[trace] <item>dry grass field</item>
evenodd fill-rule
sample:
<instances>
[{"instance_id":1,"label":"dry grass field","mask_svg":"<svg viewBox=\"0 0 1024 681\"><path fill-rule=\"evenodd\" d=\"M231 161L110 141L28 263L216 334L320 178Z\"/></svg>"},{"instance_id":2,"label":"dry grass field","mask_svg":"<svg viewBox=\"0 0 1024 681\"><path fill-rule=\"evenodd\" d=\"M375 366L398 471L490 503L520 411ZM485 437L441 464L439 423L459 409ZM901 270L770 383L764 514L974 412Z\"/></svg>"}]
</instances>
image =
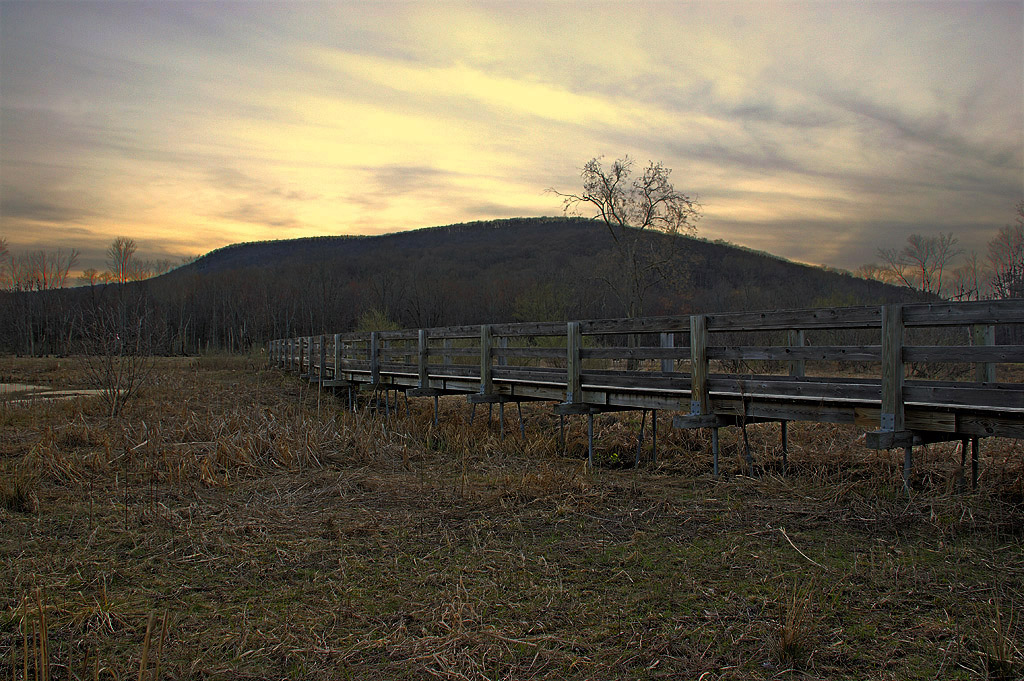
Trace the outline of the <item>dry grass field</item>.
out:
<instances>
[{"instance_id":1,"label":"dry grass field","mask_svg":"<svg viewBox=\"0 0 1024 681\"><path fill-rule=\"evenodd\" d=\"M984 441L980 489L965 489L954 443L917 450L910 498L901 486L902 453L865 450L852 428L792 423L789 476L780 476L777 426L751 426L749 436L762 475L745 476L739 432L723 431L724 476L712 478L706 434L671 430L662 416L659 462L636 470L610 465L633 457L639 415L598 417L599 469L585 471L585 420L573 418L566 453L559 451L556 420L548 405L527 405L525 442L511 408L504 442L480 410L472 427L465 399L443 398L440 426L431 426L431 400L412 400L410 414L345 413L340 399L242 356L160 360L149 386L114 419L96 397L0 405L0 679L372 679L936 679L1020 679L1024 667L1024 442ZM0 382L88 388L75 359L0 359Z\"/></svg>"}]
</instances>

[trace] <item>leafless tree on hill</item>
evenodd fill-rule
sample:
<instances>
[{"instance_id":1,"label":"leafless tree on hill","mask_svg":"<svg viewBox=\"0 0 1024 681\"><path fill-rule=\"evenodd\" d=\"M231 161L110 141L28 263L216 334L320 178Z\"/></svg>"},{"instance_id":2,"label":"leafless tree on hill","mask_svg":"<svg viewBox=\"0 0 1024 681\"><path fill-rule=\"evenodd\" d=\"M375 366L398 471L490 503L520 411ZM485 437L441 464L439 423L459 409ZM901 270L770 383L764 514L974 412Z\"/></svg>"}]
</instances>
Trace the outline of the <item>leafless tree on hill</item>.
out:
<instances>
[{"instance_id":1,"label":"leafless tree on hill","mask_svg":"<svg viewBox=\"0 0 1024 681\"><path fill-rule=\"evenodd\" d=\"M943 275L946 269L962 251L957 245L957 239L951 234L940 234L936 236L926 236L912 233L907 239L906 245L901 249L879 249L878 253L884 267L895 283L924 292L941 295L943 290Z\"/></svg>"},{"instance_id":2,"label":"leafless tree on hill","mask_svg":"<svg viewBox=\"0 0 1024 681\"><path fill-rule=\"evenodd\" d=\"M1015 224L1003 227L989 244L988 260L992 271L991 282L994 298L1013 298L1024 297L1024 199L1016 205Z\"/></svg>"},{"instance_id":3,"label":"leafless tree on hill","mask_svg":"<svg viewBox=\"0 0 1024 681\"><path fill-rule=\"evenodd\" d=\"M671 235L696 232L695 223L701 218L701 207L697 200L675 189L670 180L671 170L660 163L650 162L638 177L633 176L634 162L628 155L605 167L599 157L587 162L581 172L583 188L581 193L563 193L553 189L548 190L562 198L565 214L582 215L588 212L590 217L604 224L613 240L618 258L618 271L623 280L606 279L608 284L620 299L630 318L643 316L646 295L650 288L666 278L666 268L671 262L674 254L671 248L658 249L644 232L660 232Z\"/></svg>"},{"instance_id":4,"label":"leafless tree on hill","mask_svg":"<svg viewBox=\"0 0 1024 681\"><path fill-rule=\"evenodd\" d=\"M137 243L130 237L118 236L107 249L107 261L111 280L116 283L124 283L137 279L135 256L137 249Z\"/></svg>"}]
</instances>

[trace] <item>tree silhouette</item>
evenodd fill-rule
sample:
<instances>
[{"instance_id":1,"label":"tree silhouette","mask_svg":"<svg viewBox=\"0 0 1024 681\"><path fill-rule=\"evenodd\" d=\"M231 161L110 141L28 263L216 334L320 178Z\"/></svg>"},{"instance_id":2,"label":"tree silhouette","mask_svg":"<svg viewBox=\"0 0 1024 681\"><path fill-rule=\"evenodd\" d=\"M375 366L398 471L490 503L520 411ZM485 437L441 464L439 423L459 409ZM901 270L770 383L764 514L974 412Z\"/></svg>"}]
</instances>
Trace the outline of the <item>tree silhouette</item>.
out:
<instances>
[{"instance_id":1,"label":"tree silhouette","mask_svg":"<svg viewBox=\"0 0 1024 681\"><path fill-rule=\"evenodd\" d=\"M643 316L645 297L650 288L666 278L665 267L671 262L673 254L671 245L645 238L649 232L657 231L672 235L696 232L695 224L701 216L701 207L697 200L675 189L670 180L671 170L662 164L651 161L639 176L633 179L633 161L628 155L604 167L600 158L594 158L587 162L581 171L582 193L563 193L553 189L548 190L563 199L563 207L566 214L587 216L603 223L613 240L617 254L618 266L605 280L622 302L629 318Z\"/></svg>"}]
</instances>

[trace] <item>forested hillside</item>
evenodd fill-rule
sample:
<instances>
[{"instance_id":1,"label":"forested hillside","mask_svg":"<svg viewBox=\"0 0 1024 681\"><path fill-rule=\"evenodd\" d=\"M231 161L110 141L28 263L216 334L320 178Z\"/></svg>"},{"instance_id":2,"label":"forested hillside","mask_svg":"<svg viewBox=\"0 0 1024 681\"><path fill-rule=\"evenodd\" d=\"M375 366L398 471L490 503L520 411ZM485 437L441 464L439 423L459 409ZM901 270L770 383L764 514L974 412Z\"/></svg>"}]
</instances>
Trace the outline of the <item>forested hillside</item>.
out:
<instances>
[{"instance_id":1,"label":"forested hillside","mask_svg":"<svg viewBox=\"0 0 1024 681\"><path fill-rule=\"evenodd\" d=\"M621 270L611 238L602 225L585 219L525 218L437 227L374 237L324 237L232 245L210 253L163 276L128 284L99 284L75 289L5 294L0 298L4 319L0 341L6 351L41 354L74 352L90 317L117 307L119 320L140 319L153 351L191 353L208 349L239 350L275 337L343 331L383 320L405 328L492 322L617 317L626 315L618 292ZM846 274L799 264L724 243L655 233L644 235L644 244L667 263L650 282L643 314L684 314L693 312L867 304L906 299L911 291Z\"/></svg>"}]
</instances>

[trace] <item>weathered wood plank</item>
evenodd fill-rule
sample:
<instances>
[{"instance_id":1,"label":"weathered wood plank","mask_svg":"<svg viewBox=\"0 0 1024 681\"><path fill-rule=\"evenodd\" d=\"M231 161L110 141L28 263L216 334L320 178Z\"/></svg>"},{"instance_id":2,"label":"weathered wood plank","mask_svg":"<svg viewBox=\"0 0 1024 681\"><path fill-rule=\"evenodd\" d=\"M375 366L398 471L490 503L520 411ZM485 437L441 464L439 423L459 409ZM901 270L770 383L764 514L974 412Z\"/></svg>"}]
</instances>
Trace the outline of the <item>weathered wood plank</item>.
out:
<instances>
[{"instance_id":1,"label":"weathered wood plank","mask_svg":"<svg viewBox=\"0 0 1024 681\"><path fill-rule=\"evenodd\" d=\"M483 394L489 394L493 392L492 377L492 342L491 325L480 325L480 388L479 392Z\"/></svg>"},{"instance_id":2,"label":"weathered wood plank","mask_svg":"<svg viewBox=\"0 0 1024 681\"><path fill-rule=\"evenodd\" d=\"M903 314L904 324L908 326L941 326L956 325L1024 323L1024 302L1020 299L938 303L921 303L905 304Z\"/></svg>"},{"instance_id":3,"label":"weathered wood plank","mask_svg":"<svg viewBox=\"0 0 1024 681\"><path fill-rule=\"evenodd\" d=\"M613 335L633 333L688 332L690 327L689 317L683 316L660 316L635 319L624 318L597 320L585 320L579 322L582 335Z\"/></svg>"},{"instance_id":4,"label":"weathered wood plank","mask_svg":"<svg viewBox=\"0 0 1024 681\"><path fill-rule=\"evenodd\" d=\"M806 348L806 342L805 331L801 329L788 329L788 343L791 348L798 348L802 349ZM790 375L795 377L804 376L806 369L806 358L802 358L794 357L790 364Z\"/></svg>"},{"instance_id":5,"label":"weathered wood plank","mask_svg":"<svg viewBox=\"0 0 1024 681\"><path fill-rule=\"evenodd\" d=\"M754 397L763 396L777 396L810 398L846 399L878 402L881 395L881 386L877 384L851 384L836 382L823 383L802 381L772 380L757 380L741 379L725 376L712 376L707 383L712 396L719 393L740 394Z\"/></svg>"},{"instance_id":6,"label":"weathered wood plank","mask_svg":"<svg viewBox=\"0 0 1024 681\"><path fill-rule=\"evenodd\" d=\"M582 360L581 356L582 344L582 330L579 322L569 322L566 327L567 341L566 357L567 361L567 372L565 398L565 402L574 403L582 401L581 380Z\"/></svg>"},{"instance_id":7,"label":"weathered wood plank","mask_svg":"<svg viewBox=\"0 0 1024 681\"><path fill-rule=\"evenodd\" d=\"M679 359L690 359L689 348L685 347L608 347L604 348L581 348L581 357L585 359L635 359L639 360L652 359L669 361Z\"/></svg>"},{"instance_id":8,"label":"weathered wood plank","mask_svg":"<svg viewBox=\"0 0 1024 681\"><path fill-rule=\"evenodd\" d=\"M808 360L817 361L842 361L877 362L881 360L881 346L712 346L707 349L708 359L727 360L764 360L804 362Z\"/></svg>"},{"instance_id":9,"label":"weathered wood plank","mask_svg":"<svg viewBox=\"0 0 1024 681\"><path fill-rule=\"evenodd\" d=\"M1024 346L1019 345L1007 346L998 346L971 345L967 346L904 346L904 361L910 362L963 363L982 363L982 367L986 367L990 363L1024 363ZM987 367L975 378L981 382L994 381L994 365L989 372Z\"/></svg>"},{"instance_id":10,"label":"weathered wood plank","mask_svg":"<svg viewBox=\"0 0 1024 681\"><path fill-rule=\"evenodd\" d=\"M428 386L429 382L429 358L430 354L429 339L429 330L425 329L420 329L418 333L418 361L419 387L424 388Z\"/></svg>"},{"instance_id":11,"label":"weathered wood plank","mask_svg":"<svg viewBox=\"0 0 1024 681\"><path fill-rule=\"evenodd\" d=\"M379 382L380 341L379 332L371 332L370 339L369 358L371 377L371 381L375 384Z\"/></svg>"},{"instance_id":12,"label":"weathered wood plank","mask_svg":"<svg viewBox=\"0 0 1024 681\"><path fill-rule=\"evenodd\" d=\"M728 331L747 331L809 329L853 329L878 328L881 323L881 311L877 306L863 307L835 308L711 314L706 315L706 327L709 332Z\"/></svg>"},{"instance_id":13,"label":"weathered wood plank","mask_svg":"<svg viewBox=\"0 0 1024 681\"><path fill-rule=\"evenodd\" d=\"M671 332L661 332L659 339L660 345L662 349L675 349L675 333ZM679 358L670 356L661 359L661 371L665 373L674 371L675 360L688 358L688 354ZM687 348L681 348L682 352L686 352Z\"/></svg>"},{"instance_id":14,"label":"weathered wood plank","mask_svg":"<svg viewBox=\"0 0 1024 681\"><path fill-rule=\"evenodd\" d=\"M903 401L904 367L903 354L904 326L901 305L887 305L882 308L882 383L881 406L881 430L898 431L904 430L904 408Z\"/></svg>"},{"instance_id":15,"label":"weathered wood plank","mask_svg":"<svg viewBox=\"0 0 1024 681\"><path fill-rule=\"evenodd\" d=\"M492 351L492 356L500 358L518 357L526 358L564 359L566 356L566 348L536 348L514 347L507 347L505 348L494 348Z\"/></svg>"},{"instance_id":16,"label":"weathered wood plank","mask_svg":"<svg viewBox=\"0 0 1024 681\"><path fill-rule=\"evenodd\" d=\"M972 340L975 347L987 349L995 345L995 329L994 325L988 324L986 325L974 325L972 329ZM991 360L987 361L983 361L975 367L976 371L976 380L980 382L993 382L996 380L995 375L995 367Z\"/></svg>"},{"instance_id":17,"label":"weathered wood plank","mask_svg":"<svg viewBox=\"0 0 1024 681\"><path fill-rule=\"evenodd\" d=\"M985 383L982 388L969 385L954 387L931 387L920 385L905 385L903 392L905 401L938 405L957 405L989 407L1000 409L1016 409L1024 411L1024 386L1016 384Z\"/></svg>"},{"instance_id":18,"label":"weathered wood plank","mask_svg":"<svg viewBox=\"0 0 1024 681\"><path fill-rule=\"evenodd\" d=\"M711 414L712 408L708 387L709 366L708 361L708 340L707 315L693 315L691 319L690 339L691 345L691 366L692 374L691 397L691 413L700 414Z\"/></svg>"}]
</instances>

